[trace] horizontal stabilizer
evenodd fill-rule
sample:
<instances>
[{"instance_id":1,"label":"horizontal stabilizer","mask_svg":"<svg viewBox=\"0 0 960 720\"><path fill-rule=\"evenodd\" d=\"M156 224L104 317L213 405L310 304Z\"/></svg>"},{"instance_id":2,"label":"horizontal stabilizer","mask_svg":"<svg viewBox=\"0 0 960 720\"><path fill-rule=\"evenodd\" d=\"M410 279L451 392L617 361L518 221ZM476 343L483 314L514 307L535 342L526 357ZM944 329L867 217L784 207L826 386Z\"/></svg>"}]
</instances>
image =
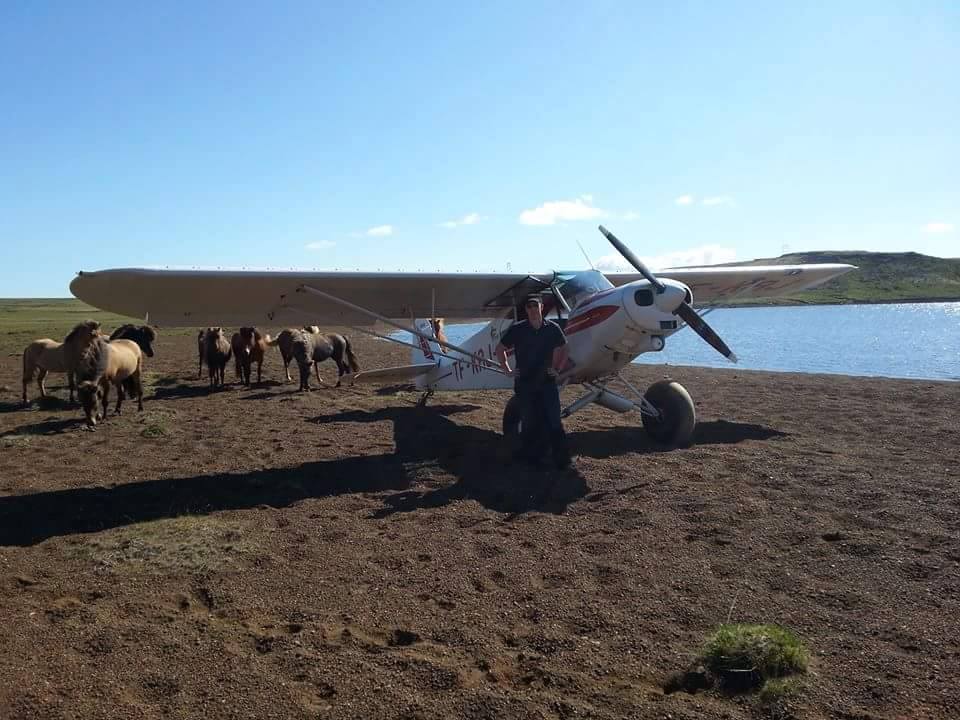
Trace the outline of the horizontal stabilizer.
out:
<instances>
[{"instance_id":1,"label":"horizontal stabilizer","mask_svg":"<svg viewBox=\"0 0 960 720\"><path fill-rule=\"evenodd\" d=\"M423 363L411 365L393 367L360 372L353 376L352 382L384 383L408 381L425 374L438 366L433 363Z\"/></svg>"}]
</instances>

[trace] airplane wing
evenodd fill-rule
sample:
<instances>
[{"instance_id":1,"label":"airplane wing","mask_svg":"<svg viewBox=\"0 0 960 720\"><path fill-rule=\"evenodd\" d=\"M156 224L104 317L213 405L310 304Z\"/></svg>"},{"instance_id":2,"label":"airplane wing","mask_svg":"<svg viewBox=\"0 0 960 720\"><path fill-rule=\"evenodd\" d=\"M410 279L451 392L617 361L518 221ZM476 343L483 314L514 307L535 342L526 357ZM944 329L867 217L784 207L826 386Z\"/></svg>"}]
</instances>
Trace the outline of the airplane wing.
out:
<instances>
[{"instance_id":1,"label":"airplane wing","mask_svg":"<svg viewBox=\"0 0 960 720\"><path fill-rule=\"evenodd\" d=\"M677 280L689 286L693 295L694 304L706 302L745 298L766 298L786 295L815 287L856 268L847 264L804 264L799 265L745 266L723 266L670 269L655 271L657 277ZM605 273L606 277L616 286L644 279L642 275L635 273Z\"/></svg>"},{"instance_id":2,"label":"airplane wing","mask_svg":"<svg viewBox=\"0 0 960 720\"><path fill-rule=\"evenodd\" d=\"M449 319L472 319L497 316L529 292L552 281L553 272L535 276L520 274L311 272L113 269L91 272L81 271L69 285L74 296L97 308L167 327L230 326L247 324L302 325L308 318L312 324L373 325L371 317L312 294L297 291L303 284L389 318L442 317Z\"/></svg>"},{"instance_id":3,"label":"airplane wing","mask_svg":"<svg viewBox=\"0 0 960 720\"><path fill-rule=\"evenodd\" d=\"M305 324L371 325L375 322L369 315L312 293L298 291L305 285L387 318L442 317L449 319L474 319L499 316L528 293L545 288L555 274L404 273L111 269L93 272L81 271L69 285L74 296L94 307L161 326L174 327ZM690 285L695 302L747 297L774 297L815 286L854 268L843 264L812 264L802 265L687 268L662 271L658 274ZM607 274L614 286L644 279L637 273Z\"/></svg>"},{"instance_id":4,"label":"airplane wing","mask_svg":"<svg viewBox=\"0 0 960 720\"><path fill-rule=\"evenodd\" d=\"M359 372L352 377L352 383L364 382L377 383L393 383L408 382L435 369L437 365L433 363L422 363L413 365L393 367Z\"/></svg>"}]
</instances>

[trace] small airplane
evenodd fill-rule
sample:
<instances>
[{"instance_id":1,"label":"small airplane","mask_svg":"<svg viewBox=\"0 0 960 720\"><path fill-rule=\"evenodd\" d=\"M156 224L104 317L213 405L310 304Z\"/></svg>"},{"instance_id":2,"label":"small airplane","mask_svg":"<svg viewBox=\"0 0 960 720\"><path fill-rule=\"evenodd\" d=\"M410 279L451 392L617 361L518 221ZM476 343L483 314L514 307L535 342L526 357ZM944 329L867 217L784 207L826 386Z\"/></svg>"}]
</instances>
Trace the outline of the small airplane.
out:
<instances>
[{"instance_id":1,"label":"small airplane","mask_svg":"<svg viewBox=\"0 0 960 720\"><path fill-rule=\"evenodd\" d=\"M601 225L599 230L637 272L605 274L597 270L534 274L316 272L120 269L78 273L69 286L74 296L95 307L164 327L269 324L331 324L347 327L412 348L411 364L356 373L351 381L379 383L411 382L424 391L423 402L435 391L512 388L513 380L501 371L494 349L510 325L523 317L523 299L535 292L542 295L544 318L552 312L568 338L569 363L557 380L562 384L580 384L585 392L562 411L564 418L593 403L618 413L639 412L647 434L664 445L683 446L690 442L696 425L695 405L681 384L663 379L641 393L620 372L641 353L664 351L667 339L687 325L729 361L738 361L732 350L692 307L695 297L701 301L775 297L814 287L856 268L846 264L811 264L768 266L722 266L670 269L654 275L628 247ZM431 320L435 318L490 321L461 345L448 342ZM521 429L517 398L510 398L503 413L503 434L514 437ZM410 333L410 342L374 330L378 322Z\"/></svg>"}]
</instances>

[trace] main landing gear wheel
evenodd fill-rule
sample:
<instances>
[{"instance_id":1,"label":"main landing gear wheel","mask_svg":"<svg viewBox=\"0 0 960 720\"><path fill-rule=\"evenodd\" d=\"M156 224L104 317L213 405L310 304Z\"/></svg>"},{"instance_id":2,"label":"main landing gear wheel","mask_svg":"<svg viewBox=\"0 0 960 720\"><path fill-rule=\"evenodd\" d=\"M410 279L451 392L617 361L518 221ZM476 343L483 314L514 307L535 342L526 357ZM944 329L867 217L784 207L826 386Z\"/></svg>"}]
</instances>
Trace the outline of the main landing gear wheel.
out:
<instances>
[{"instance_id":1,"label":"main landing gear wheel","mask_svg":"<svg viewBox=\"0 0 960 720\"><path fill-rule=\"evenodd\" d=\"M670 446L681 447L688 445L692 437L696 423L695 407L691 398L683 386L675 382L664 380L655 383L648 388L643 398L659 411L659 418L644 413L642 417L643 425L648 434L656 441Z\"/></svg>"}]
</instances>

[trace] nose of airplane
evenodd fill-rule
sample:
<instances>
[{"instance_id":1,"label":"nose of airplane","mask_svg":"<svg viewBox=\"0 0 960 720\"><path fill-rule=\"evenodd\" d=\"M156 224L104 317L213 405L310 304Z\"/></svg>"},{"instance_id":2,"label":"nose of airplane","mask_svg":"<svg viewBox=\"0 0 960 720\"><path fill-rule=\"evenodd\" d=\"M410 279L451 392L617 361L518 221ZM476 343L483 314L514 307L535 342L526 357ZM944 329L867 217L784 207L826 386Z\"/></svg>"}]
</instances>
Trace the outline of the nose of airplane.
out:
<instances>
[{"instance_id":1,"label":"nose of airplane","mask_svg":"<svg viewBox=\"0 0 960 720\"><path fill-rule=\"evenodd\" d=\"M658 293L650 284L640 281L628 296L628 306L632 305L636 309L642 311L654 308L663 313L672 314L688 297L689 292L684 286L667 281L663 281L664 287L663 292Z\"/></svg>"},{"instance_id":2,"label":"nose of airplane","mask_svg":"<svg viewBox=\"0 0 960 720\"><path fill-rule=\"evenodd\" d=\"M662 311L668 313L672 313L686 300L687 291L685 287L664 283L665 287L663 292L654 294L655 305Z\"/></svg>"}]
</instances>

